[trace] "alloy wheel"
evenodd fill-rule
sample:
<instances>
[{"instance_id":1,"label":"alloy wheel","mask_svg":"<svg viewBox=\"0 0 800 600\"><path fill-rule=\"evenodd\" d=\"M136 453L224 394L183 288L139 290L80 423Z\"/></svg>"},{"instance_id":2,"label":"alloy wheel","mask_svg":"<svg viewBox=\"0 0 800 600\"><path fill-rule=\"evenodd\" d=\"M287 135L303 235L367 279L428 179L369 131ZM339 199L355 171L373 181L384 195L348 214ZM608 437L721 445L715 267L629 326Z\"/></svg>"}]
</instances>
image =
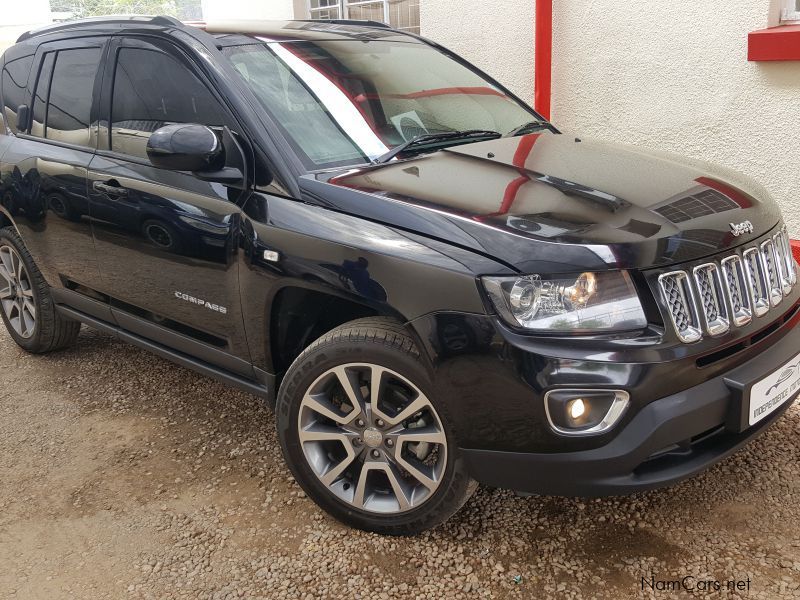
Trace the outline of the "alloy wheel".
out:
<instances>
[{"instance_id":1,"label":"alloy wheel","mask_svg":"<svg viewBox=\"0 0 800 600\"><path fill-rule=\"evenodd\" d=\"M173 244L173 240L169 231L161 225L157 223L151 223L145 226L145 233L148 239L156 245L163 248L170 248Z\"/></svg>"},{"instance_id":2,"label":"alloy wheel","mask_svg":"<svg viewBox=\"0 0 800 600\"><path fill-rule=\"evenodd\" d=\"M300 406L298 420L298 434L306 460L322 484L337 497L356 508L368 512L388 514L405 512L417 508L432 496L442 480L447 462L447 440L442 423L431 402L419 388L403 376L385 367L367 363L353 363L334 367L318 377L305 393Z\"/></svg>"},{"instance_id":3,"label":"alloy wheel","mask_svg":"<svg viewBox=\"0 0 800 600\"><path fill-rule=\"evenodd\" d=\"M13 247L5 245L0 248L0 304L8 320L15 332L23 338L29 338L33 335L36 323L36 308L31 281L26 268L20 256Z\"/></svg>"}]
</instances>

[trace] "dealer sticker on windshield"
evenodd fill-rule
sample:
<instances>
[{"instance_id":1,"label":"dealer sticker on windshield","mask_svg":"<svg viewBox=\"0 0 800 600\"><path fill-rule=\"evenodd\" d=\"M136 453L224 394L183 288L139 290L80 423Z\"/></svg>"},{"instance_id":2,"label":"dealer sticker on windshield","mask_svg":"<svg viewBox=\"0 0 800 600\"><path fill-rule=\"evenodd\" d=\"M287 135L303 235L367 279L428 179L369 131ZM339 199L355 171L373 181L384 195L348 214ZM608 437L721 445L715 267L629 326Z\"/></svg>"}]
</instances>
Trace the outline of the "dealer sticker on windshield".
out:
<instances>
[{"instance_id":1,"label":"dealer sticker on windshield","mask_svg":"<svg viewBox=\"0 0 800 600\"><path fill-rule=\"evenodd\" d=\"M800 391L800 353L793 359L764 379L752 386L750 395L749 414L749 425L753 425L769 415Z\"/></svg>"}]
</instances>

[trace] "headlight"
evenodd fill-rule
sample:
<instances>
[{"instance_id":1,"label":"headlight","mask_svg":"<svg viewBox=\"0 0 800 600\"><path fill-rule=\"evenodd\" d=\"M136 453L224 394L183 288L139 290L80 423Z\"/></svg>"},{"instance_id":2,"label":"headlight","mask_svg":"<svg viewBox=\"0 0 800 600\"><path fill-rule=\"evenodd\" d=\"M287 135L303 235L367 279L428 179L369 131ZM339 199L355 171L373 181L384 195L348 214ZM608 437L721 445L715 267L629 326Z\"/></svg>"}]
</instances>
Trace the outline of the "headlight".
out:
<instances>
[{"instance_id":1,"label":"headlight","mask_svg":"<svg viewBox=\"0 0 800 600\"><path fill-rule=\"evenodd\" d=\"M563 332L586 333L618 331L645 328L647 321L635 288L627 272L614 271L595 273L584 272L576 276L561 276L557 278L548 278L538 275L531 275L512 277L483 277L482 282L498 312L510 325L540 332L554 333Z\"/></svg>"}]
</instances>

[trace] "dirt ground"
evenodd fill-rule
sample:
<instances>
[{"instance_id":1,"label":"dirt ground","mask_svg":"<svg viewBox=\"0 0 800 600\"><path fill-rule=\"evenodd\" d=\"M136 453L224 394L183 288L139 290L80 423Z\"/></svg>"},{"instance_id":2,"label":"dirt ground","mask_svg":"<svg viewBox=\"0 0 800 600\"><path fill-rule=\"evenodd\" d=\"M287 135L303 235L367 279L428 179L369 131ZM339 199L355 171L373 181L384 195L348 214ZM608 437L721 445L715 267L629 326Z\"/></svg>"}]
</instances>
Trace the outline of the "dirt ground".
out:
<instances>
[{"instance_id":1,"label":"dirt ground","mask_svg":"<svg viewBox=\"0 0 800 600\"><path fill-rule=\"evenodd\" d=\"M231 389L99 333L84 328L75 349L39 358L20 352L4 331L0 335L0 599L112 598L519 598L738 597L759 598L800 597L800 407L796 406L755 443L707 473L670 489L617 499L591 500L539 497L519 498L505 491L481 489L455 518L433 532L411 539L386 538L347 529L319 511L293 481L282 461L270 412L257 398Z\"/></svg>"}]
</instances>

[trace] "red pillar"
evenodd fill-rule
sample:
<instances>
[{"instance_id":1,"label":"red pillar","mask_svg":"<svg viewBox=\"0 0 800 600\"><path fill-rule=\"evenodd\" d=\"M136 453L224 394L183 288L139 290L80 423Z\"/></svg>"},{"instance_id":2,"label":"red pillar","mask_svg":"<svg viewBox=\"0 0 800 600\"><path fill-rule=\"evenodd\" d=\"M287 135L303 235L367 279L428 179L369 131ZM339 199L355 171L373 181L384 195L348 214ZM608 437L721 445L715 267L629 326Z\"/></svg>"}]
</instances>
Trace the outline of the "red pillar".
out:
<instances>
[{"instance_id":1,"label":"red pillar","mask_svg":"<svg viewBox=\"0 0 800 600\"><path fill-rule=\"evenodd\" d=\"M549 120L551 111L552 46L553 0L535 0L535 99L534 106L537 112Z\"/></svg>"}]
</instances>

